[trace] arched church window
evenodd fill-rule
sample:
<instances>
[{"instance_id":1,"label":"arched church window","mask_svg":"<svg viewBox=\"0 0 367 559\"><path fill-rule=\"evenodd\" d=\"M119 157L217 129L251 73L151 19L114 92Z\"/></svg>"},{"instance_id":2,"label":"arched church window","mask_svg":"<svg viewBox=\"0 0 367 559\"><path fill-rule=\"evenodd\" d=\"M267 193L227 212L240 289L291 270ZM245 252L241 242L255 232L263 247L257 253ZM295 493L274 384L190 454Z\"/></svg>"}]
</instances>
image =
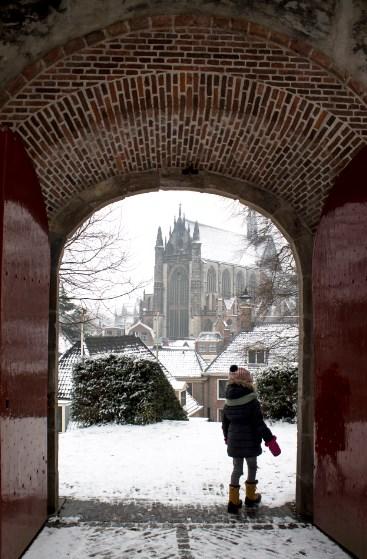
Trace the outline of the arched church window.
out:
<instances>
[{"instance_id":1,"label":"arched church window","mask_svg":"<svg viewBox=\"0 0 367 559\"><path fill-rule=\"evenodd\" d=\"M211 332L212 330L213 324L211 320L207 319L204 324L204 331Z\"/></svg>"},{"instance_id":2,"label":"arched church window","mask_svg":"<svg viewBox=\"0 0 367 559\"><path fill-rule=\"evenodd\" d=\"M188 337L188 320L189 298L189 282L187 273L184 268L180 267L175 269L171 274L168 289L168 331L169 337L175 338Z\"/></svg>"},{"instance_id":3,"label":"arched church window","mask_svg":"<svg viewBox=\"0 0 367 559\"><path fill-rule=\"evenodd\" d=\"M231 283L230 274L227 268L223 271L222 278L222 294L224 298L230 298L231 296Z\"/></svg>"},{"instance_id":4,"label":"arched church window","mask_svg":"<svg viewBox=\"0 0 367 559\"><path fill-rule=\"evenodd\" d=\"M255 297L256 293L256 288L257 284L256 280L256 276L254 272L253 271L250 275L249 282L249 295L253 298Z\"/></svg>"},{"instance_id":5,"label":"arched church window","mask_svg":"<svg viewBox=\"0 0 367 559\"><path fill-rule=\"evenodd\" d=\"M208 293L214 293L217 291L216 286L216 273L213 267L211 267L208 272L207 277L207 289Z\"/></svg>"},{"instance_id":6,"label":"arched church window","mask_svg":"<svg viewBox=\"0 0 367 559\"><path fill-rule=\"evenodd\" d=\"M239 295L243 294L245 287L244 276L242 271L238 271L236 275L236 292L237 296L241 296Z\"/></svg>"}]
</instances>

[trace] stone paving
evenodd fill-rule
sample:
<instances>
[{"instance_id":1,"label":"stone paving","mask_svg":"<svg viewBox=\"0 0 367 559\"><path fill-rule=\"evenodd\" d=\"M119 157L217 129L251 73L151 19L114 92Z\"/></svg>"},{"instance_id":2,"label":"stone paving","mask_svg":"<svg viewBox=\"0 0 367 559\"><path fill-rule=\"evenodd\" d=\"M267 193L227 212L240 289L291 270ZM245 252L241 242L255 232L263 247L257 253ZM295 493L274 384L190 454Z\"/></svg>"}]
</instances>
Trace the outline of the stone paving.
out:
<instances>
[{"instance_id":1,"label":"stone paving","mask_svg":"<svg viewBox=\"0 0 367 559\"><path fill-rule=\"evenodd\" d=\"M180 505L167 505L156 502L141 501L108 503L91 500L87 501L67 499L63 503L57 516L51 517L48 523L49 528L81 527L86 525L94 530L92 537L94 552L88 553L88 557L116 557L105 552L111 538L111 531L115 529L114 538L120 537L122 528L126 542L121 552L121 557L156 557L160 559L193 559L199 557L226 557L231 546L235 547L244 531L263 531L282 530L286 531L309 527L309 524L296 517L292 503L275 509L263 506L256 510L242 510L239 515L229 515L226 510L226 504L214 506ZM208 551L209 555L201 553L204 546L212 546L215 551Z\"/></svg>"},{"instance_id":2,"label":"stone paving","mask_svg":"<svg viewBox=\"0 0 367 559\"><path fill-rule=\"evenodd\" d=\"M277 556L286 559L346 559L350 557L309 523L296 516L292 503L276 508L260 506L258 510L242 510L238 516L227 514L225 498L222 505L204 506L173 503L167 504L140 499L110 502L66 498L62 503L58 514L52 517L26 553L23 559L209 559L273 559Z\"/></svg>"},{"instance_id":3,"label":"stone paving","mask_svg":"<svg viewBox=\"0 0 367 559\"><path fill-rule=\"evenodd\" d=\"M153 526L159 525L208 524L245 524L257 529L272 529L275 522L277 527L284 527L295 528L309 525L308 523L297 517L294 511L294 504L290 503L281 507L271 507L262 506L254 510L242 509L239 515L231 515L227 513L225 499L222 505L203 506L197 505L170 505L143 500L125 501L120 501L113 503L94 500L80 500L67 498L63 501L57 516L51 518L49 524L56 526L67 521L68 525L73 524L72 518L77 525L81 522L125 525L132 524L141 524Z\"/></svg>"}]
</instances>

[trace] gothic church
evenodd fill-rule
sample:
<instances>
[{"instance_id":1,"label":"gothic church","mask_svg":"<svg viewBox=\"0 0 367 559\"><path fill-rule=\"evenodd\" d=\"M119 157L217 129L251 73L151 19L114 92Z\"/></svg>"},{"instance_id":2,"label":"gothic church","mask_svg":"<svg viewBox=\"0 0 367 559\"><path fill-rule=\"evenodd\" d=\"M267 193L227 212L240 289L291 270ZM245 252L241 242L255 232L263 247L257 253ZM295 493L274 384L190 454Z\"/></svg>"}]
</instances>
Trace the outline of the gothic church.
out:
<instances>
[{"instance_id":1,"label":"gothic church","mask_svg":"<svg viewBox=\"0 0 367 559\"><path fill-rule=\"evenodd\" d=\"M141 306L141 319L154 330L159 338L178 339L192 337L196 338L200 332L216 330L219 321L224 322L233 335L241 331L240 301L253 299L260 275L259 262L264 251L274 250L272 238L268 237L265 243L252 243L257 230L255 211L249 210L247 221L247 234L244 235L189 221L181 214L181 204L178 219L174 219L173 229L170 229L168 240L163 241L162 230L159 226L155 246L154 289L153 294L145 294Z\"/></svg>"}]
</instances>

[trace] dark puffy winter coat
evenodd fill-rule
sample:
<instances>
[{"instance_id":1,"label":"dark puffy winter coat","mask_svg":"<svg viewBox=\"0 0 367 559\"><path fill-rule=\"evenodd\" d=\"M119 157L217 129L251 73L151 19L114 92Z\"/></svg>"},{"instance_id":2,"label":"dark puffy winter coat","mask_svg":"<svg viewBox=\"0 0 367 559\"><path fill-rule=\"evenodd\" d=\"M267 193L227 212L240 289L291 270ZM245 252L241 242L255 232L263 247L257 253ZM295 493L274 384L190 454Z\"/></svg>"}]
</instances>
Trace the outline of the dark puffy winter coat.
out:
<instances>
[{"instance_id":1,"label":"dark puffy winter coat","mask_svg":"<svg viewBox=\"0 0 367 559\"><path fill-rule=\"evenodd\" d=\"M270 441L273 436L270 430L264 422L260 406L255 392L251 389L235 383L232 383L227 385L226 394L226 403L224 407L223 414L222 426L224 437L227 443L227 452L230 457L241 457L246 458L254 456L259 456L262 452L261 445L262 439L266 442Z\"/></svg>"}]
</instances>

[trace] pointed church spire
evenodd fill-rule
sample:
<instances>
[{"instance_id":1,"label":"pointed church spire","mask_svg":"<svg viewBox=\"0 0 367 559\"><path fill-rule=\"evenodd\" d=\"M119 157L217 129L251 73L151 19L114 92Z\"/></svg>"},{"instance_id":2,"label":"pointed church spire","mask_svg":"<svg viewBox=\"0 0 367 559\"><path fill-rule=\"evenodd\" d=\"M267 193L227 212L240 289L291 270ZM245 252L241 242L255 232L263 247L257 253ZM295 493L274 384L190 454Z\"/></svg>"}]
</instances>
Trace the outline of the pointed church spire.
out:
<instances>
[{"instance_id":1,"label":"pointed church spire","mask_svg":"<svg viewBox=\"0 0 367 559\"><path fill-rule=\"evenodd\" d=\"M181 218L181 208L182 204L180 202L179 204L179 218Z\"/></svg>"},{"instance_id":2,"label":"pointed church spire","mask_svg":"<svg viewBox=\"0 0 367 559\"><path fill-rule=\"evenodd\" d=\"M193 235L193 241L199 241L200 239L199 226L197 220L195 223Z\"/></svg>"},{"instance_id":3,"label":"pointed church spire","mask_svg":"<svg viewBox=\"0 0 367 559\"><path fill-rule=\"evenodd\" d=\"M163 246L163 242L162 233L161 227L159 225L158 229L156 243L156 247L160 247Z\"/></svg>"}]
</instances>

